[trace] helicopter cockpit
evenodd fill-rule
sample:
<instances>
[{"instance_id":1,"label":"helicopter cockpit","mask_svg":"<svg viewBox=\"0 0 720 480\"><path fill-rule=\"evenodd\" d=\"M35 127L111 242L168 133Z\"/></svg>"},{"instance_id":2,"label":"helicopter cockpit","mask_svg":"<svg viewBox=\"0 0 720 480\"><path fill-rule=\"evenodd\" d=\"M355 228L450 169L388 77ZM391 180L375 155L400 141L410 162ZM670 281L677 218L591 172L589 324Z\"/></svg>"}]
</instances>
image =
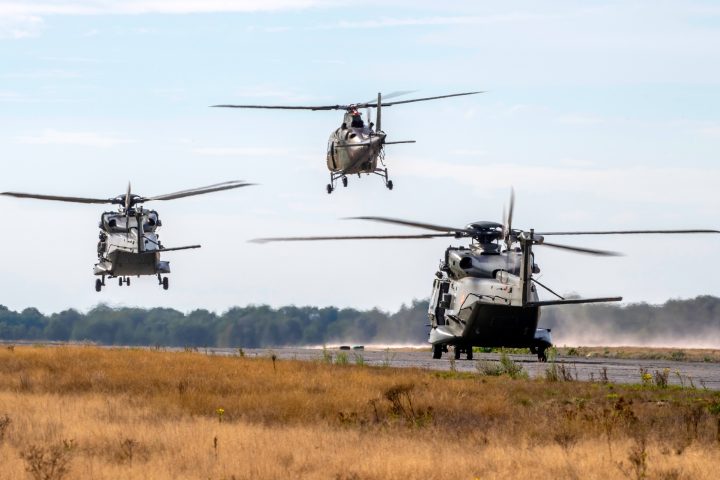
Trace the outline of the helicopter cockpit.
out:
<instances>
[{"instance_id":1,"label":"helicopter cockpit","mask_svg":"<svg viewBox=\"0 0 720 480\"><path fill-rule=\"evenodd\" d=\"M365 128L365 124L362 117L361 113L356 109L351 109L353 110L349 110L345 113L344 120L344 124L352 128L358 128L363 129Z\"/></svg>"}]
</instances>

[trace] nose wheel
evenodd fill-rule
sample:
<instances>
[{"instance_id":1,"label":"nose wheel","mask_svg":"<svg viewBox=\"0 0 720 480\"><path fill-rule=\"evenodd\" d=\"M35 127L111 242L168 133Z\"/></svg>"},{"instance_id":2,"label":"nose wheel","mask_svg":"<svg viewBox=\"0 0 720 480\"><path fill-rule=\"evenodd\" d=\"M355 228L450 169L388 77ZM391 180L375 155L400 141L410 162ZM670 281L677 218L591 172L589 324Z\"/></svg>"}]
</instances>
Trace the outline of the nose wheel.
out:
<instances>
[{"instance_id":1,"label":"nose wheel","mask_svg":"<svg viewBox=\"0 0 720 480\"><path fill-rule=\"evenodd\" d=\"M119 286L121 286L125 285L130 286L130 278L128 277L119 277Z\"/></svg>"}]
</instances>

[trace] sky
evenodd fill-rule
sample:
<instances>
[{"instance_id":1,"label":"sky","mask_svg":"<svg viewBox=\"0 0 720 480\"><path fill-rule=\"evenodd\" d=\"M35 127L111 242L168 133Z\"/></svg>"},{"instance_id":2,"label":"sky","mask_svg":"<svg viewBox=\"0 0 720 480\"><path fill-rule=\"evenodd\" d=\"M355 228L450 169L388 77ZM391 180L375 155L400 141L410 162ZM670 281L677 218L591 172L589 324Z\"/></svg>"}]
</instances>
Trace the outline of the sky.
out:
<instances>
[{"instance_id":1,"label":"sky","mask_svg":"<svg viewBox=\"0 0 720 480\"><path fill-rule=\"evenodd\" d=\"M46 313L72 308L86 310L97 304L223 311L238 304L313 305L395 310L405 303L429 296L434 273L447 245L460 240L374 241L257 245L246 240L266 236L421 233L415 229L346 220L348 216L381 215L461 227L476 220L500 221L511 187L516 191L515 227L542 230L720 228L720 118L720 8L715 1L526 1L508 2L400 0L345 2L330 0L150 0L0 1L0 190L97 197L122 194L130 180L135 194L152 195L240 178L260 185L204 196L154 203L164 223L160 236L166 247L202 243L203 249L165 254L172 267L170 291L163 291L152 277L136 278L128 289L112 283L98 295L91 269L96 260L97 222L104 207L0 198L0 303L16 310L32 306ZM621 258L597 258L536 247L540 281L557 291L590 296L622 295L626 302L661 303L668 299L720 294L720 276L716 275L720 235L691 237L578 237L565 243L624 252ZM349 186L327 195L326 138L342 121L342 112L232 110L207 108L224 102L301 105L361 102L395 90L414 90L413 97L482 90L481 95L384 108L383 127L390 141L415 139L418 143L387 146L386 161L395 189L389 192L378 177L349 178Z\"/></svg>"}]
</instances>

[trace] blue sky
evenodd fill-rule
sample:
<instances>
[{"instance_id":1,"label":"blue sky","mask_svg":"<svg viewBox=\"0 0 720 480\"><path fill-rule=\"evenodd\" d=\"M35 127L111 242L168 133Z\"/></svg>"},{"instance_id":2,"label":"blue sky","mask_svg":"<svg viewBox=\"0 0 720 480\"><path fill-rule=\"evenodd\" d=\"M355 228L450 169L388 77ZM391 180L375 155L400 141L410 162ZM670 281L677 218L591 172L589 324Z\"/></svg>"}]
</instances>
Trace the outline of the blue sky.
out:
<instances>
[{"instance_id":1,"label":"blue sky","mask_svg":"<svg viewBox=\"0 0 720 480\"><path fill-rule=\"evenodd\" d=\"M0 190L95 196L116 196L131 181L136 192L148 195L235 179L257 182L261 186L155 205L165 223L160 235L167 246L202 242L203 250L168 254L173 270L171 291L163 292L148 278L95 294L91 275L100 207L0 199L5 224L0 239L0 302L13 308L37 306L44 311L90 307L96 303L218 310L247 303L336 305L393 310L412 299L426 297L446 240L254 246L245 241L256 236L414 232L410 229L338 220L349 215L386 215L460 226L477 219L499 220L511 186L517 191L516 226L541 229L663 228L719 228L720 66L720 8L716 2L676 1L511 2L339 1L42 1L0 2ZM720 279L714 274L720 238L707 237L579 238L574 244L623 251L625 257L602 259L537 249L543 282L560 291L592 295L623 295L627 300L656 302L701 294L720 294ZM207 108L215 103L330 104L362 101L393 90L417 90L416 96L485 89L484 95L387 108L382 123L391 140L416 139L418 144L388 146L387 161L396 189L389 193L376 178L350 179L350 187L327 196L324 157L327 136L342 120L339 112L234 111Z\"/></svg>"}]
</instances>

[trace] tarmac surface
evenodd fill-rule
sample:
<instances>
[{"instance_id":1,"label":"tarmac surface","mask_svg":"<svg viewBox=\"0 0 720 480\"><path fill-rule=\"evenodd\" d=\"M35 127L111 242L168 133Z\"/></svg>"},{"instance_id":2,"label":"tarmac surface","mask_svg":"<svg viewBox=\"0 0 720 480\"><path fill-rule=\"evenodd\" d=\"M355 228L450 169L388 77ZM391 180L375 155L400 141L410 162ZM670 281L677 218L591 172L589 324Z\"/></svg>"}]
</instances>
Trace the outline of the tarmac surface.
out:
<instances>
[{"instance_id":1,"label":"tarmac surface","mask_svg":"<svg viewBox=\"0 0 720 480\"><path fill-rule=\"evenodd\" d=\"M565 357L559 356L555 362L558 367L562 366L573 379L588 381L602 381L606 376L608 381L615 383L642 384L642 373L646 372L652 375L657 371L669 370L668 384L692 386L714 390L720 390L720 364L716 363L672 361L668 360L647 360L573 357ZM453 367L460 372L477 372L478 366L485 362L497 362L500 354L488 353L475 353L472 361L462 359L452 362L452 353L446 354L439 360L432 359L430 349L384 349L344 350L329 347L324 351L320 348L298 348L244 349L243 354L248 357L270 357L274 354L280 359L291 359L307 361L323 361L324 357L332 356L333 362L337 361L337 354L345 354L348 364L356 364L360 356L365 365L450 371ZM539 363L535 355L518 355L510 354L510 358L521 365L531 378L543 378L551 363ZM238 349L208 349L208 353L223 355L238 355Z\"/></svg>"}]
</instances>

